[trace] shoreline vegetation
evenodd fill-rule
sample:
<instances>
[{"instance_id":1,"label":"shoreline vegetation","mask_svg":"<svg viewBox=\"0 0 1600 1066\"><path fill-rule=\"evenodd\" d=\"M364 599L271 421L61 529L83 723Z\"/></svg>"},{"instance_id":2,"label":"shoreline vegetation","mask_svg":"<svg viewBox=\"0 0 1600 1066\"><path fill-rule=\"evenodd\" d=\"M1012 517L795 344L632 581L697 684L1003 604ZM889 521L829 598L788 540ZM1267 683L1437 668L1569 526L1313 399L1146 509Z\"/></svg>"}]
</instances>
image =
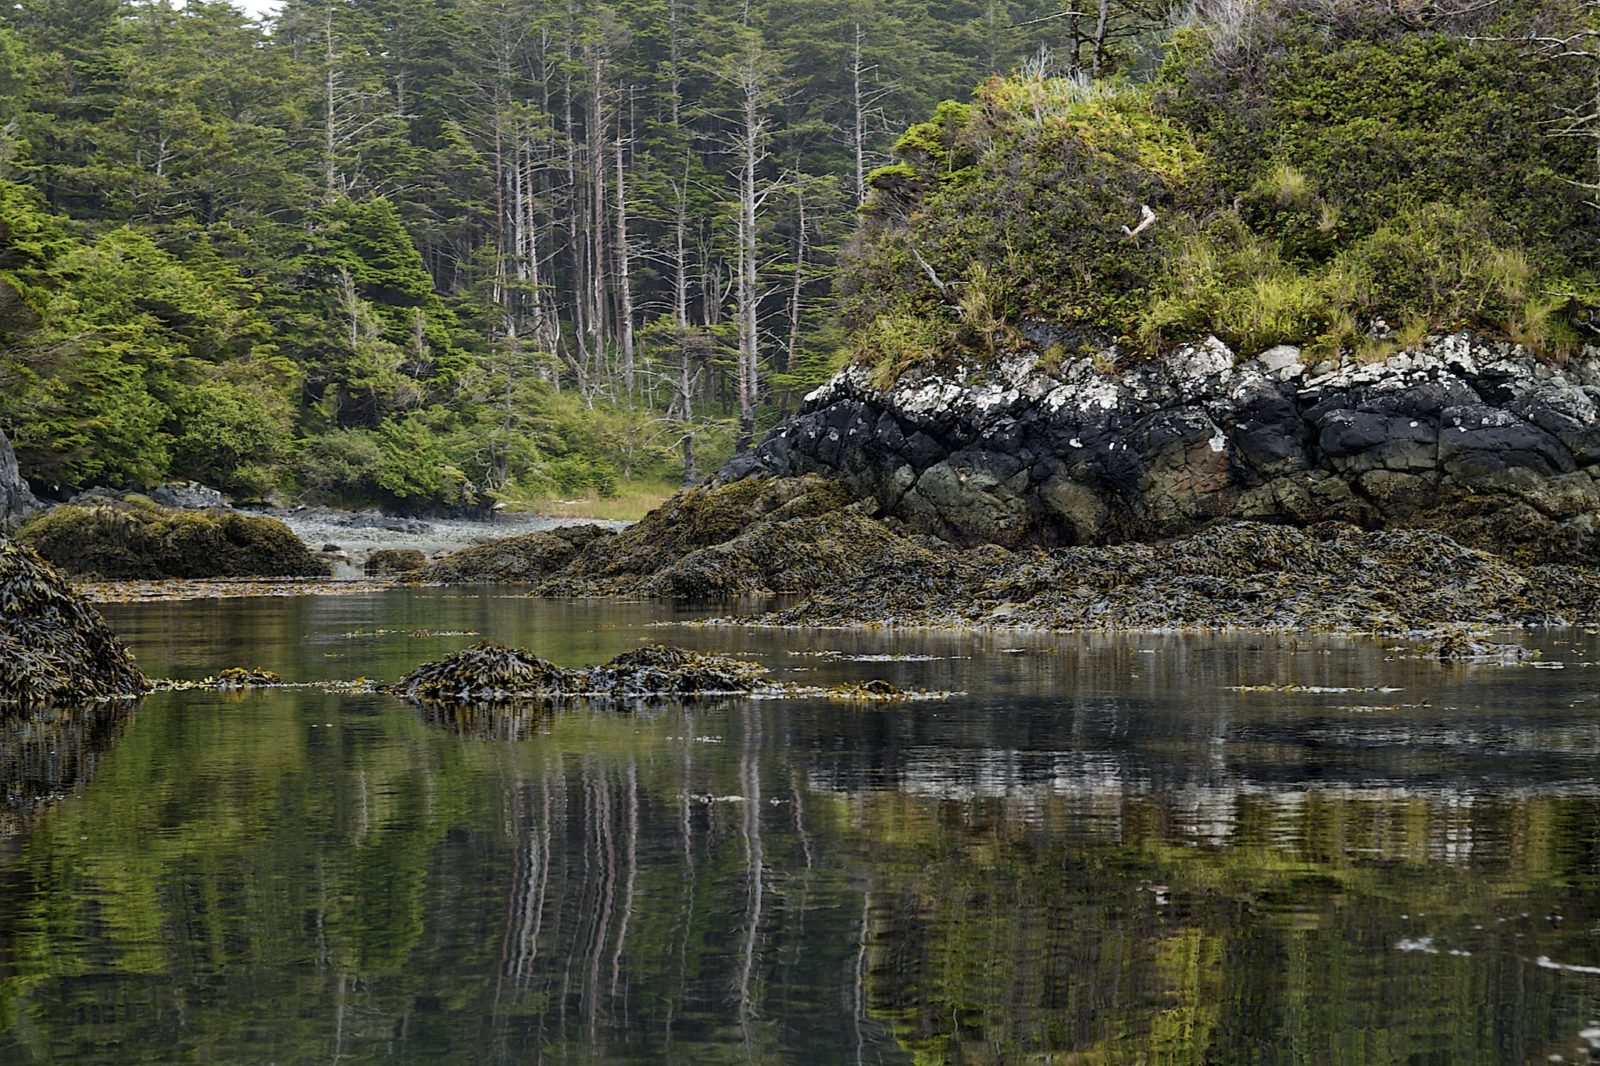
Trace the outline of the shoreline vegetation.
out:
<instances>
[{"instance_id":1,"label":"shoreline vegetation","mask_svg":"<svg viewBox=\"0 0 1600 1066\"><path fill-rule=\"evenodd\" d=\"M138 582L86 586L107 599L382 588L406 582L514 582L531 595L723 602L746 624L1295 629L1398 635L1434 628L1593 624L1600 609L1600 264L1593 125L1548 134L1554 116L1586 114L1599 58L1585 5L1566 0L1447 4L1402 14L1379 2L1198 4L1183 18L1105 6L1094 38L1048 11L981 49L962 15L888 4L879 41L854 21L852 62L815 77L790 6L750 4L739 29L700 9L611 38L533 3L516 15L441 3L438 64L410 68L367 2L296 4L266 27L217 6L106 3L73 22L60 4L28 2L0 19L0 56L15 85L0 165L0 423L17 447L7 514L33 507L22 475L53 500L95 484L206 483L137 494L106 492L33 518L16 537L74 573ZM150 125L124 106L166 88L189 101L187 143L213 146L154 181L138 172ZM149 70L190 71L206 48L231 56L266 106L248 123L184 79L145 87ZM614 518L576 531L521 517L429 534L427 528L534 504ZM242 504L278 499L383 505L389 514L228 511L222 493ZM580 47L593 84L534 76ZM862 88L914 40L897 84ZM247 156L270 171L218 182ZM462 85L494 107L461 115ZM486 68L486 41L521 42ZM1542 50L1569 30L1581 48Z\"/></svg>"}]
</instances>

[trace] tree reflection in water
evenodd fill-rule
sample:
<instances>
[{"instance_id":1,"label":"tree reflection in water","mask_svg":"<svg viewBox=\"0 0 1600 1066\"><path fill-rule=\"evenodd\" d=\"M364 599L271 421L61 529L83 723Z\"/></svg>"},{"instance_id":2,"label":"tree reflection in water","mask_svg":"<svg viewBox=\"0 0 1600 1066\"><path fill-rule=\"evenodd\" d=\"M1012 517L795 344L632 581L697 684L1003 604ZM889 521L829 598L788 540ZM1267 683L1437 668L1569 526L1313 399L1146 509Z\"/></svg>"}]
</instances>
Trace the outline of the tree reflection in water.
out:
<instances>
[{"instance_id":1,"label":"tree reflection in water","mask_svg":"<svg viewBox=\"0 0 1600 1066\"><path fill-rule=\"evenodd\" d=\"M1238 696L1173 651L1186 685L1169 704L1091 692L1065 658L981 666L1015 693L904 709L789 700L438 715L374 695L162 693L126 724L92 709L5 732L4 765L13 795L73 792L0 851L0 1062L548 1062L1307 1063L1577 1061L1600 1010L1600 900L1600 790L1593 767L1596 727L1583 716L1580 672L1531 709L1502 709L1503 689L1476 707L1334 713L1327 700Z\"/></svg>"}]
</instances>

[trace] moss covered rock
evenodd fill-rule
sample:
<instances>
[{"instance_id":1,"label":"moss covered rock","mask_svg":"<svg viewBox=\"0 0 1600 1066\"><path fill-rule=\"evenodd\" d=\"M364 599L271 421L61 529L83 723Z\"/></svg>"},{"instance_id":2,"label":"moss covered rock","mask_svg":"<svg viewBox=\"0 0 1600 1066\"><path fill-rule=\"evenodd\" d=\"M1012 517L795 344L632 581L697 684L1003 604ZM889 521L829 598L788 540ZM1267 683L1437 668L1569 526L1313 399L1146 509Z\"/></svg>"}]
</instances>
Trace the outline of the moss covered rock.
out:
<instances>
[{"instance_id":1,"label":"moss covered rock","mask_svg":"<svg viewBox=\"0 0 1600 1066\"><path fill-rule=\"evenodd\" d=\"M327 576L327 568L287 526L275 519L229 511L209 512L185 511L125 502L90 507L60 506L31 522L18 533L18 540L37 551L45 559L70 573L113 578L194 578Z\"/></svg>"},{"instance_id":2,"label":"moss covered rock","mask_svg":"<svg viewBox=\"0 0 1600 1066\"><path fill-rule=\"evenodd\" d=\"M0 541L0 706L32 706L75 703L98 699L131 697L144 692L149 685L127 651L92 607L72 590L63 576L28 548L10 541Z\"/></svg>"}]
</instances>

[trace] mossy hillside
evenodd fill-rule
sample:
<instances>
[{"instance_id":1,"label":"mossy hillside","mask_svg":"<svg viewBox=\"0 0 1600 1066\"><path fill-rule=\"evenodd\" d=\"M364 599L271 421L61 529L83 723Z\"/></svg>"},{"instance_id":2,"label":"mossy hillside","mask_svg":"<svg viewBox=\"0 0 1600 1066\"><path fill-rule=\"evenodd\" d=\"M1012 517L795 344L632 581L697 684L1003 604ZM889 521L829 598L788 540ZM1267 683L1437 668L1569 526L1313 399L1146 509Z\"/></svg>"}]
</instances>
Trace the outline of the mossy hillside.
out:
<instances>
[{"instance_id":1,"label":"mossy hillside","mask_svg":"<svg viewBox=\"0 0 1600 1066\"><path fill-rule=\"evenodd\" d=\"M1289 3L1232 38L1216 27L1178 32L1155 82L1088 85L1043 77L991 79L969 105L947 103L900 139L897 162L874 174L864 230L845 275L844 306L856 329L855 357L877 365L881 383L914 366L972 365L1027 346L1030 320L1048 319L1070 347L1096 351L1114 344L1137 358L1213 332L1246 357L1281 342L1322 353L1378 357L1407 340L1464 327L1512 340L1557 360L1577 349L1600 296L1595 280L1600 214L1584 203L1583 184L1597 179L1583 140L1545 136L1556 108L1586 99L1581 73L1540 61L1523 45L1481 39L1513 33L1519 15L1499 13L1496 25L1400 26L1396 21L1329 14ZM1141 218L1147 204L1156 218L1137 238L1126 234Z\"/></svg>"},{"instance_id":2,"label":"mossy hillside","mask_svg":"<svg viewBox=\"0 0 1600 1066\"><path fill-rule=\"evenodd\" d=\"M166 509L147 503L125 501L117 504L91 507L61 506L35 519L18 532L17 539L69 573L114 578L183 578L327 576L326 567L286 525L275 519L232 512L201 512Z\"/></svg>"}]
</instances>

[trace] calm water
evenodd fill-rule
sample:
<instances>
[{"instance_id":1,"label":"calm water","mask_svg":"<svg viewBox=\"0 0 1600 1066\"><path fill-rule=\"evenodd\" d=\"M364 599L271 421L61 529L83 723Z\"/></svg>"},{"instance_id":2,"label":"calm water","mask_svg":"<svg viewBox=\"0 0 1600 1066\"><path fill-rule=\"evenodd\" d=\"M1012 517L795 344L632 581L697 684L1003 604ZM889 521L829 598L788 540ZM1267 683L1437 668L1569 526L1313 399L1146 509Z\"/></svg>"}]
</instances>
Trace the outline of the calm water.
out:
<instances>
[{"instance_id":1,"label":"calm water","mask_svg":"<svg viewBox=\"0 0 1600 1066\"><path fill-rule=\"evenodd\" d=\"M1586 1061L1600 1044L1600 701L1600 641L1578 633L1539 638L1555 668L1455 667L1398 658L1379 644L1247 638L876 635L653 626L658 607L551 604L488 593L430 590L357 597L117 607L107 613L153 675L199 676L230 664L271 668L290 678L388 678L477 637L412 635L416 629L474 631L576 666L654 639L755 655L787 678L821 683L870 677L971 693L943 703L869 708L821 701L751 701L506 718L424 714L388 698L300 691L151 697L126 722L85 711L0 730L0 770L13 803L66 786L71 795L30 820L0 815L0 1063L732 1062L851 1063L1500 1063ZM1288 684L1360 691L1237 691ZM913 652L922 661L858 661Z\"/></svg>"}]
</instances>

